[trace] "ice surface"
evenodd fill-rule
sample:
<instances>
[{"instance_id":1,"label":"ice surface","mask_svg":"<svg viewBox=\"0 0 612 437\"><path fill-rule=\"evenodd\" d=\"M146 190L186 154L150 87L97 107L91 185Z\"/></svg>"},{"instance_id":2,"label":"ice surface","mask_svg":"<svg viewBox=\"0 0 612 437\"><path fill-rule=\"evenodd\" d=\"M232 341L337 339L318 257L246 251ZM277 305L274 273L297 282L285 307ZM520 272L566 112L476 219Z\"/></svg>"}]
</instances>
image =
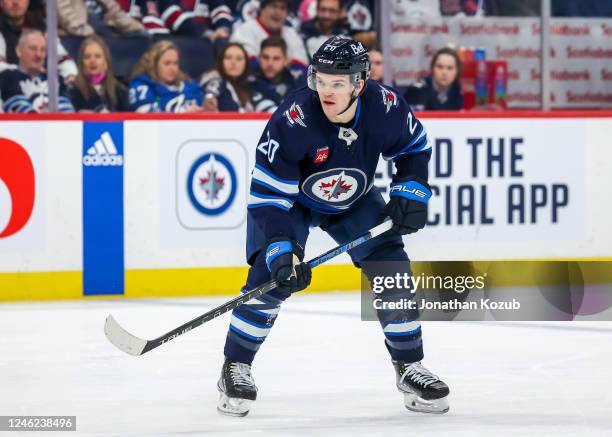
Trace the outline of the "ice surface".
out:
<instances>
[{"instance_id":1,"label":"ice surface","mask_svg":"<svg viewBox=\"0 0 612 437\"><path fill-rule=\"evenodd\" d=\"M612 322L547 323L424 322L425 365L449 383L451 411L445 415L425 415L406 411L394 384L394 374L378 323L360 321L358 293L334 293L322 295L306 294L294 296L285 303L276 324L254 363L253 372L260 395L247 418L221 417L216 410L217 393L216 386L229 317L225 315L142 356L134 358L119 351L106 340L103 332L104 320L110 312L130 333L147 338L155 337L223 302L226 298L124 300L102 300L43 303L13 303L0 305L0 415L77 415L77 435L108 436L312 436L410 435L445 436L612 436Z\"/></svg>"}]
</instances>

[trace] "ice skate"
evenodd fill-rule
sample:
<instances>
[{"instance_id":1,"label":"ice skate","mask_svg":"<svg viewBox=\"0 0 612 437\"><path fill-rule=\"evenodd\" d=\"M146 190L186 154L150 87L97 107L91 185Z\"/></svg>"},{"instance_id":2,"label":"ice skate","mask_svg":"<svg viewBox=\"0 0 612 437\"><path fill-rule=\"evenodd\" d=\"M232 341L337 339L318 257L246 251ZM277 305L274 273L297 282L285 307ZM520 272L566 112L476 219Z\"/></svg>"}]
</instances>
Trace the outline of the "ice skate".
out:
<instances>
[{"instance_id":1,"label":"ice skate","mask_svg":"<svg viewBox=\"0 0 612 437\"><path fill-rule=\"evenodd\" d=\"M226 415L242 417L248 414L251 406L257 395L257 388L251 374L251 366L247 364L231 360L226 358L222 368L221 375L217 385L220 393L220 397L217 408L219 412Z\"/></svg>"},{"instance_id":2,"label":"ice skate","mask_svg":"<svg viewBox=\"0 0 612 437\"><path fill-rule=\"evenodd\" d=\"M418 362L414 363L407 363L400 361L392 361L396 372L397 389L404 394L405 407L410 410L415 412L434 413L440 414L445 413L449 410L448 397L449 393L449 389L447 385Z\"/></svg>"}]
</instances>

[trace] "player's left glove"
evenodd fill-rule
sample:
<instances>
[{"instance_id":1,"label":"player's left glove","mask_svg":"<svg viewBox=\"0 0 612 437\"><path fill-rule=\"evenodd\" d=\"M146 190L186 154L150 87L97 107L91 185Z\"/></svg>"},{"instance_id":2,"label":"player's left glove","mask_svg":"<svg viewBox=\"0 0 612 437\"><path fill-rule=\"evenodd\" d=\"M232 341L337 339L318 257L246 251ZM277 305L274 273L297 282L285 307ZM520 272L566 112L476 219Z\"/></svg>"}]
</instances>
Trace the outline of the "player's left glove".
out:
<instances>
[{"instance_id":1,"label":"player's left glove","mask_svg":"<svg viewBox=\"0 0 612 437\"><path fill-rule=\"evenodd\" d=\"M395 175L390 185L390 199L385 208L385 212L391 219L393 223L392 231L400 235L410 234L416 232L425 226L427 219L427 203L431 195L431 190L427 182L415 176L411 176L399 178Z\"/></svg>"}]
</instances>

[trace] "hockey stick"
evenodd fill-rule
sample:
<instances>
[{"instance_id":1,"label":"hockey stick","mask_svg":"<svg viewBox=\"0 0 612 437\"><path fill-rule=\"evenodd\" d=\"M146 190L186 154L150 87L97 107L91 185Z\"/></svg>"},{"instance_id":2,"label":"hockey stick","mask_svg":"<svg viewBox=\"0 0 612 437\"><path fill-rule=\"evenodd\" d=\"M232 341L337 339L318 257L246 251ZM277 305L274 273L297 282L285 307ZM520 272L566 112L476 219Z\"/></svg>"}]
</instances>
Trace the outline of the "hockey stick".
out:
<instances>
[{"instance_id":1,"label":"hockey stick","mask_svg":"<svg viewBox=\"0 0 612 437\"><path fill-rule=\"evenodd\" d=\"M276 287L276 281L271 280L231 300L180 326L152 340L142 339L131 334L119 325L112 315L108 316L105 323L105 335L110 342L123 352L135 356L139 356L154 349L171 340L241 305L270 291ZM309 261L309 265L314 268L347 251L391 229L392 222L387 220L351 242L337 247Z\"/></svg>"}]
</instances>

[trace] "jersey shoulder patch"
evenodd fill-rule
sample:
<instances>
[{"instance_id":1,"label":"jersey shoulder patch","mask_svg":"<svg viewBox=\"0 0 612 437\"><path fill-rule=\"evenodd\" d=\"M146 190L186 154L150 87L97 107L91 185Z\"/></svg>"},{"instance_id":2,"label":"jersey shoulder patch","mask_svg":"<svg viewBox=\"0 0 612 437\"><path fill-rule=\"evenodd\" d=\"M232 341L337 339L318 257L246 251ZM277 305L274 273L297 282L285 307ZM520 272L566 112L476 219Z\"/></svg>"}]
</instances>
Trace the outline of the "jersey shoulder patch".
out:
<instances>
[{"instance_id":1,"label":"jersey shoulder patch","mask_svg":"<svg viewBox=\"0 0 612 437\"><path fill-rule=\"evenodd\" d=\"M382 84L375 82L376 86L377 96L379 102L385 110L385 114L387 114L391 111L399 107L399 96L396 90L389 87L383 86Z\"/></svg>"},{"instance_id":2,"label":"jersey shoulder patch","mask_svg":"<svg viewBox=\"0 0 612 437\"><path fill-rule=\"evenodd\" d=\"M306 87L303 87L288 93L279 107L277 113L284 124L290 128L308 127L309 116L315 108L313 108L314 92Z\"/></svg>"}]
</instances>

